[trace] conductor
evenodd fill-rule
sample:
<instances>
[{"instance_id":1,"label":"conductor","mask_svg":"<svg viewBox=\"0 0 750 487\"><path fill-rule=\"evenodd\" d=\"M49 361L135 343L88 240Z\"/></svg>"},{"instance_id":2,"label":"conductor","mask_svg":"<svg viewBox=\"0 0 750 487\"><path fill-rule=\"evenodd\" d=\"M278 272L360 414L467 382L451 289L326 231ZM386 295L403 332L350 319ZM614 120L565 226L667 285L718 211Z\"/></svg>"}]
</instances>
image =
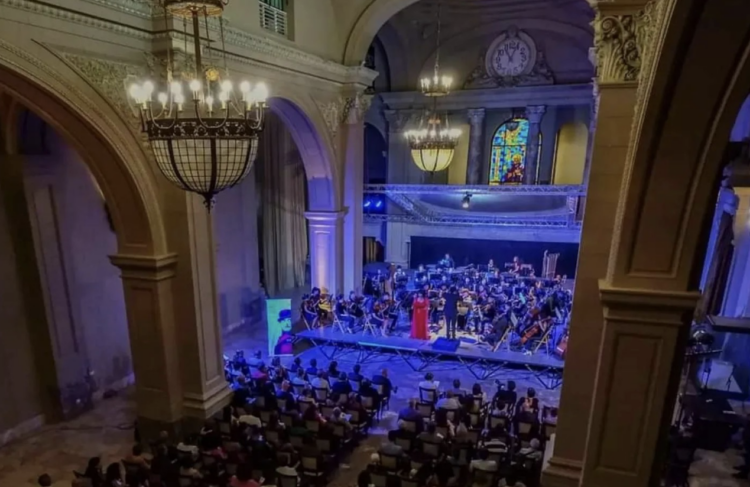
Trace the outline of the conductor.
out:
<instances>
[{"instance_id":1,"label":"conductor","mask_svg":"<svg viewBox=\"0 0 750 487\"><path fill-rule=\"evenodd\" d=\"M446 337L449 339L456 339L456 331L458 310L457 309L460 297L455 286L451 286L447 292L443 295L444 303L444 315L446 322Z\"/></svg>"}]
</instances>

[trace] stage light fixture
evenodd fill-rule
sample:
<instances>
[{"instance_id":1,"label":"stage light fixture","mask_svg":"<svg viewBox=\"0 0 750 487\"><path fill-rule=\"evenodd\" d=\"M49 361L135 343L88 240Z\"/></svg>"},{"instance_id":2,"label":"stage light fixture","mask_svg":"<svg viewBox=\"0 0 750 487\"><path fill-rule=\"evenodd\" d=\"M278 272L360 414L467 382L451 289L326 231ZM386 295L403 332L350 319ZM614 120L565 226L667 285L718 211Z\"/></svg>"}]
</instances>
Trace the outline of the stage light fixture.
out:
<instances>
[{"instance_id":1,"label":"stage light fixture","mask_svg":"<svg viewBox=\"0 0 750 487\"><path fill-rule=\"evenodd\" d=\"M462 200L462 208L465 209L469 209L471 200L471 194L466 194Z\"/></svg>"},{"instance_id":2,"label":"stage light fixture","mask_svg":"<svg viewBox=\"0 0 750 487\"><path fill-rule=\"evenodd\" d=\"M382 200L380 200L375 203L375 207L379 209L380 208L381 208L383 204Z\"/></svg>"},{"instance_id":3,"label":"stage light fixture","mask_svg":"<svg viewBox=\"0 0 750 487\"><path fill-rule=\"evenodd\" d=\"M371 206L371 202L370 200L366 200L364 204L365 209L366 208L369 208Z\"/></svg>"}]
</instances>

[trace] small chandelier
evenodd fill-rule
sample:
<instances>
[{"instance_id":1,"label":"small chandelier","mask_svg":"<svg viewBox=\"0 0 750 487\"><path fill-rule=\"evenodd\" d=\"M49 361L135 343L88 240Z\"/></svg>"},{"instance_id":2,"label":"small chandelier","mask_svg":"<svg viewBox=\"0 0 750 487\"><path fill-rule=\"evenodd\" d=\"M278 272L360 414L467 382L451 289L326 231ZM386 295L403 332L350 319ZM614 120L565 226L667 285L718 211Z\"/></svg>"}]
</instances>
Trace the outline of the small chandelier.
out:
<instances>
[{"instance_id":1,"label":"small chandelier","mask_svg":"<svg viewBox=\"0 0 750 487\"><path fill-rule=\"evenodd\" d=\"M441 6L438 1L437 19L436 46L436 54L433 75L430 77L425 77L420 80L420 84L423 95L430 97L436 97L448 95L451 90L453 82L453 78L445 75L440 76L440 51L441 29Z\"/></svg>"},{"instance_id":2,"label":"small chandelier","mask_svg":"<svg viewBox=\"0 0 750 487\"><path fill-rule=\"evenodd\" d=\"M174 76L173 57L170 49L166 79L155 81L147 80L130 86L129 93L138 106L142 129L149 139L159 170L171 182L183 190L200 194L209 210L213 207L215 194L239 183L250 171L257 155L258 137L263 128L268 89L262 82L252 86L247 80L235 85L229 78L224 55L224 70L228 75L223 78L215 66L204 67L202 61L200 19L205 20L209 57L211 52L208 17L219 17L222 45L224 39L222 13L228 0L162 0L166 20L168 15L192 21L195 56L195 68L193 73Z\"/></svg>"},{"instance_id":3,"label":"small chandelier","mask_svg":"<svg viewBox=\"0 0 750 487\"><path fill-rule=\"evenodd\" d=\"M434 70L432 77L423 78L420 82L421 88L424 95L432 98L432 112L423 117L418 129L404 132L410 147L412 159L417 166L424 172L434 173L447 169L453 159L458 141L461 134L460 130L450 128L447 114L441 119L437 109L437 99L450 93L453 80L448 76L441 76L439 67L440 53L441 21L441 6L438 2L437 21L437 40Z\"/></svg>"},{"instance_id":4,"label":"small chandelier","mask_svg":"<svg viewBox=\"0 0 750 487\"><path fill-rule=\"evenodd\" d=\"M409 143L412 159L419 169L425 172L434 173L447 169L453 159L461 130L449 127L447 114L443 122L437 115L432 115L425 124L421 124L419 129L406 131L405 135Z\"/></svg>"}]
</instances>

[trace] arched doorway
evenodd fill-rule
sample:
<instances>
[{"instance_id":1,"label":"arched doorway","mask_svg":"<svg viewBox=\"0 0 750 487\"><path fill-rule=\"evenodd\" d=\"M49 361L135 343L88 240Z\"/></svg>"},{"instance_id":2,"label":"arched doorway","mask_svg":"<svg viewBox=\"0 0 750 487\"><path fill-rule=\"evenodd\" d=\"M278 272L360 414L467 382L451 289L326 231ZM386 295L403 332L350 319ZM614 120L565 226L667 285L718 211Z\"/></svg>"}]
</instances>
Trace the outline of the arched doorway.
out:
<instances>
[{"instance_id":1,"label":"arched doorway","mask_svg":"<svg viewBox=\"0 0 750 487\"><path fill-rule=\"evenodd\" d=\"M53 318L45 306L34 241L27 196L24 190L24 159L28 150L18 140L29 140L21 122L26 111L32 113L37 127L47 127L56 134L58 149L67 154L77 153L76 182L87 180L88 196L97 199L98 223L107 242L97 260L97 269L104 269L110 256L123 273L124 295L131 342L132 371L143 380L137 387L138 416L146 420L174 422L182 416L177 380L164 359L176 345L172 337L158 334L163 319L170 319L172 308L165 308L164 294L174 260L169 258L156 187L147 170L147 160L141 145L119 119L104 109L92 108L99 95L92 93L87 95L64 84L59 74L52 74L45 64L28 55L19 56L17 51L2 50L0 54L0 160L5 222L12 240L4 242L15 252L15 264L10 268L14 282L24 291L15 293L15 332L4 336L5 344L12 347L14 358L26 353L31 362L26 380L12 383L5 393L14 400L4 401L23 413L4 415L0 428L11 432L20 425L24 431L44 421L53 421L63 416L63 394L74 376L80 383L92 378L84 376L93 359L72 362L55 354L55 347L60 348L60 338L48 324ZM51 193L42 191L38 203L47 205L43 215L52 216ZM129 369L128 359L117 362L114 352L101 360L112 360L111 368ZM101 368L98 372L109 377L92 377L98 385L105 386L112 375ZM135 328L149 325L156 334L148 337ZM110 266L106 273L120 272ZM82 349L74 340L70 345ZM40 143L31 139L31 147ZM46 226L51 221L39 221Z\"/></svg>"}]
</instances>

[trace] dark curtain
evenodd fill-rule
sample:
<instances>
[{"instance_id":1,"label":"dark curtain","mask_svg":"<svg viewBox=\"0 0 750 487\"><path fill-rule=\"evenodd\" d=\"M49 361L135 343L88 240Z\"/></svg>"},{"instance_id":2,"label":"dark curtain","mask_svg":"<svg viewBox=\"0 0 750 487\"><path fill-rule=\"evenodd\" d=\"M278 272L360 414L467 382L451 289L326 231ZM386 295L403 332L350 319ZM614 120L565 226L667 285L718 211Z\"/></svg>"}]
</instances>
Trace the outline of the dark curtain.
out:
<instances>
[{"instance_id":1,"label":"dark curtain","mask_svg":"<svg viewBox=\"0 0 750 487\"><path fill-rule=\"evenodd\" d=\"M304 214L306 209L306 178L301 157L290 133L279 118L272 113L269 113L260 143L257 166L259 176L262 206L262 250L264 270L263 277L266 290L270 296L305 285L305 269L308 250L307 221Z\"/></svg>"}]
</instances>

